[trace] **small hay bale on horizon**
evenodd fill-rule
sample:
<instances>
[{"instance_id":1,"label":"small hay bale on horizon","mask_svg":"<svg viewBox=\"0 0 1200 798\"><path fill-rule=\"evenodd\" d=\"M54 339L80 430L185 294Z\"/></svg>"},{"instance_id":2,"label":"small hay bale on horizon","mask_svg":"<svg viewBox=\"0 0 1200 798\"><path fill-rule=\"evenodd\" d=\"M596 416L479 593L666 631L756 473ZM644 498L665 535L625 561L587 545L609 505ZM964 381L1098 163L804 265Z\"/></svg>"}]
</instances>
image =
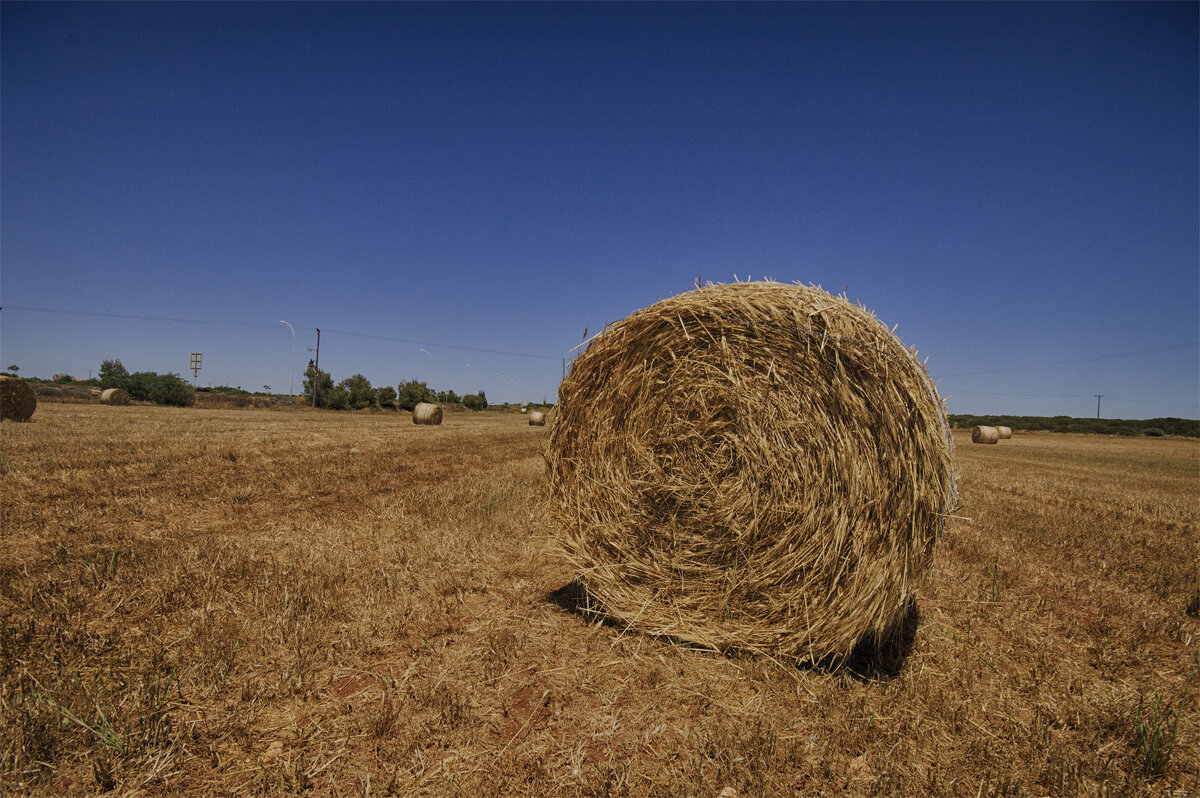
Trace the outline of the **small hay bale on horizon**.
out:
<instances>
[{"instance_id":1,"label":"small hay bale on horizon","mask_svg":"<svg viewBox=\"0 0 1200 798\"><path fill-rule=\"evenodd\" d=\"M997 426L996 428L998 433L999 439L1003 440L1012 438L1013 432L1011 428L1007 426Z\"/></svg>"},{"instance_id":2,"label":"small hay bale on horizon","mask_svg":"<svg viewBox=\"0 0 1200 798\"><path fill-rule=\"evenodd\" d=\"M528 424L531 426L545 426L546 420L544 411L535 410L528 413Z\"/></svg>"},{"instance_id":3,"label":"small hay bale on horizon","mask_svg":"<svg viewBox=\"0 0 1200 798\"><path fill-rule=\"evenodd\" d=\"M107 405L128 405L130 402L130 396L128 392L123 389L117 388L109 388L102 391L99 398L101 403Z\"/></svg>"},{"instance_id":4,"label":"small hay bale on horizon","mask_svg":"<svg viewBox=\"0 0 1200 798\"><path fill-rule=\"evenodd\" d=\"M564 556L600 612L630 628L716 650L746 650L797 661L844 661L861 640L885 640L909 609L918 581L931 563L934 543L956 501L951 439L944 405L920 360L867 310L816 287L766 282L708 286L656 303L608 327L591 341L559 388L558 407L547 450L552 513Z\"/></svg>"},{"instance_id":5,"label":"small hay bale on horizon","mask_svg":"<svg viewBox=\"0 0 1200 798\"><path fill-rule=\"evenodd\" d=\"M980 444L996 444L1000 438L1000 434L998 428L993 426L980 425L973 428L971 437L973 443Z\"/></svg>"},{"instance_id":6,"label":"small hay bale on horizon","mask_svg":"<svg viewBox=\"0 0 1200 798\"><path fill-rule=\"evenodd\" d=\"M440 425L443 420L443 408L439 405L423 402L417 404L414 408L412 416L413 423L419 425Z\"/></svg>"},{"instance_id":7,"label":"small hay bale on horizon","mask_svg":"<svg viewBox=\"0 0 1200 798\"><path fill-rule=\"evenodd\" d=\"M0 419L21 422L27 422L36 410L37 404L37 398L35 393L28 383L19 378L4 376L0 376Z\"/></svg>"}]
</instances>

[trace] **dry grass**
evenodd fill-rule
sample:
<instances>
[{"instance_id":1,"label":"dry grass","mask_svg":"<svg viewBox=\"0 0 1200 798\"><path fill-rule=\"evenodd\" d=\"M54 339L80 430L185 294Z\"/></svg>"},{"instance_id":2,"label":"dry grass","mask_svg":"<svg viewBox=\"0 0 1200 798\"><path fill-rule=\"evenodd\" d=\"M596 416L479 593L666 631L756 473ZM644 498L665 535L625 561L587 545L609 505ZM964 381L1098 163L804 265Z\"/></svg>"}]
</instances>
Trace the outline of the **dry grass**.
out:
<instances>
[{"instance_id":1,"label":"dry grass","mask_svg":"<svg viewBox=\"0 0 1200 798\"><path fill-rule=\"evenodd\" d=\"M859 671L782 668L762 657L721 657L590 621L546 598L574 575L551 557L542 449L547 435L514 414L454 414L438 429L415 428L404 415L210 410L46 404L30 424L3 425L0 613L0 791L6 794L220 795L716 795L729 786L743 795L1161 795L1165 789L1200 791L1200 619L1196 619L1200 446L1196 442L1021 434L1001 447L958 446L962 508L948 526L916 605L921 623L903 662L857 661Z\"/></svg>"}]
</instances>

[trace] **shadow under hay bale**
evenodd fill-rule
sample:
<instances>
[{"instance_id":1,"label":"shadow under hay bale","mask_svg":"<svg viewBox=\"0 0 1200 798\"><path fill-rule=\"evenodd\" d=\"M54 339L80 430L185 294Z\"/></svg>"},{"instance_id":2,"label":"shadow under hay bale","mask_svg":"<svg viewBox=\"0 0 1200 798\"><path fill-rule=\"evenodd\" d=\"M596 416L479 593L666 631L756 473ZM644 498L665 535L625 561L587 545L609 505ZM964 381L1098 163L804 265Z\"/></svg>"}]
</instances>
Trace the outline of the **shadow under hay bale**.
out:
<instances>
[{"instance_id":1,"label":"shadow under hay bale","mask_svg":"<svg viewBox=\"0 0 1200 798\"><path fill-rule=\"evenodd\" d=\"M943 404L919 359L867 310L815 287L770 283L748 283L700 288L637 312L595 336L561 385L547 453L552 511L562 547L593 603L628 627L713 650L741 650L809 663L844 662L868 634L882 640L911 603L917 580L928 567L938 532L956 501L950 435Z\"/></svg>"},{"instance_id":2,"label":"shadow under hay bale","mask_svg":"<svg viewBox=\"0 0 1200 798\"><path fill-rule=\"evenodd\" d=\"M37 408L37 398L33 389L23 380L14 377L0 376L0 419L21 422L25 422L29 420Z\"/></svg>"},{"instance_id":3,"label":"shadow under hay bale","mask_svg":"<svg viewBox=\"0 0 1200 798\"><path fill-rule=\"evenodd\" d=\"M860 639L846 658L828 657L815 662L807 661L796 662L799 668L835 672L843 669L857 679L872 681L882 681L898 677L914 646L920 619L919 608L915 597L910 597L904 611L880 633L869 632ZM629 628L621 620L608 615L594 598L590 596L584 583L577 578L544 596L546 601L569 613L578 615L591 622L597 622L612 628Z\"/></svg>"}]
</instances>

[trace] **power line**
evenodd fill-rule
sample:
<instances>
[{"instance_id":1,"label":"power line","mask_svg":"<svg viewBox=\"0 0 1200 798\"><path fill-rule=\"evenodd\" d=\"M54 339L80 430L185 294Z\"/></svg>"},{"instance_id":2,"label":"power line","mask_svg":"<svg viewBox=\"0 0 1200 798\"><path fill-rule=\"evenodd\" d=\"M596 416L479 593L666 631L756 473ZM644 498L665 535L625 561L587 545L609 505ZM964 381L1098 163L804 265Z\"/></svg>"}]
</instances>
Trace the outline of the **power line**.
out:
<instances>
[{"instance_id":1,"label":"power line","mask_svg":"<svg viewBox=\"0 0 1200 798\"><path fill-rule=\"evenodd\" d=\"M0 309L82 316L110 318L129 320L194 324L216 326L267 329L276 330L276 325L239 322L229 322L169 317L162 317L90 311L84 311L9 305ZM561 360L562 355L549 355L509 351L377 335L347 331L324 329L325 333L423 346L430 346L464 351L538 359Z\"/></svg>"},{"instance_id":2,"label":"power line","mask_svg":"<svg viewBox=\"0 0 1200 798\"><path fill-rule=\"evenodd\" d=\"M1181 349L1200 347L1200 342L1192 342L1194 343L1179 344L1131 351L1100 355L1062 361L1058 361L1055 365L1062 365L1108 359Z\"/></svg>"}]
</instances>

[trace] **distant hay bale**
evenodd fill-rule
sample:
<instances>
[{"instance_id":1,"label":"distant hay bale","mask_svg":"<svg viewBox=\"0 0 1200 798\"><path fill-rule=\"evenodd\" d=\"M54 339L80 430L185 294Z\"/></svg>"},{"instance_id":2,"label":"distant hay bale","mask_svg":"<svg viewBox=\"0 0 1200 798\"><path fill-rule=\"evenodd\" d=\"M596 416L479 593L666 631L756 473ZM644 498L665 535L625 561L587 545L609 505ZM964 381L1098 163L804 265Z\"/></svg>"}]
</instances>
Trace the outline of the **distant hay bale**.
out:
<instances>
[{"instance_id":1,"label":"distant hay bale","mask_svg":"<svg viewBox=\"0 0 1200 798\"><path fill-rule=\"evenodd\" d=\"M443 410L441 406L434 404L421 402L417 404L413 411L413 423L420 425L441 425L443 418Z\"/></svg>"},{"instance_id":2,"label":"distant hay bale","mask_svg":"<svg viewBox=\"0 0 1200 798\"><path fill-rule=\"evenodd\" d=\"M997 426L996 429L997 430L999 439L1003 440L1006 439L1011 439L1013 433L1011 428L1006 426Z\"/></svg>"},{"instance_id":3,"label":"distant hay bale","mask_svg":"<svg viewBox=\"0 0 1200 798\"><path fill-rule=\"evenodd\" d=\"M28 421L36 410L37 404L37 398L32 388L23 380L14 377L0 376L0 419L22 422Z\"/></svg>"},{"instance_id":4,"label":"distant hay bale","mask_svg":"<svg viewBox=\"0 0 1200 798\"><path fill-rule=\"evenodd\" d=\"M531 426L545 426L546 420L544 411L530 411L528 415L528 424Z\"/></svg>"},{"instance_id":5,"label":"distant hay bale","mask_svg":"<svg viewBox=\"0 0 1200 798\"><path fill-rule=\"evenodd\" d=\"M1001 436L998 428L993 426L975 426L972 430L972 442L979 444L993 444L997 443Z\"/></svg>"},{"instance_id":6,"label":"distant hay bale","mask_svg":"<svg viewBox=\"0 0 1200 798\"><path fill-rule=\"evenodd\" d=\"M918 579L930 564L935 540L956 500L950 435L943 402L917 357L867 310L815 287L769 283L710 285L640 310L595 336L559 388L558 412L547 450L551 505L564 553L599 610L633 628L719 650L745 649L798 660L842 660L865 638L883 639L908 609Z\"/></svg>"},{"instance_id":7,"label":"distant hay bale","mask_svg":"<svg viewBox=\"0 0 1200 798\"><path fill-rule=\"evenodd\" d=\"M524 406L520 407L520 412L521 414L525 414L528 412L528 408Z\"/></svg>"},{"instance_id":8,"label":"distant hay bale","mask_svg":"<svg viewBox=\"0 0 1200 798\"><path fill-rule=\"evenodd\" d=\"M123 389L117 388L110 388L102 391L100 395L100 403L107 405L128 405L130 402L130 396L128 392Z\"/></svg>"}]
</instances>

